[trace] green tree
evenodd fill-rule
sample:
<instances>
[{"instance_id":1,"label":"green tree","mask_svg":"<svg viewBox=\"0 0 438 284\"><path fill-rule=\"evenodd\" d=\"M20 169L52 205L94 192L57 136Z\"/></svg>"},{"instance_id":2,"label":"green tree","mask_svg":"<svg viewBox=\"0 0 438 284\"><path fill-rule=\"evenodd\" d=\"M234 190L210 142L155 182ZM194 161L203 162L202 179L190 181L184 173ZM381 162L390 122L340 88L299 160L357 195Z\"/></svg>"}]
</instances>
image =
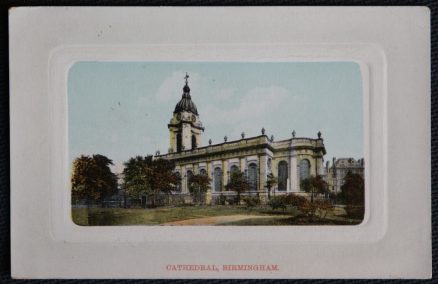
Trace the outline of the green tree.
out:
<instances>
[{"instance_id":1,"label":"green tree","mask_svg":"<svg viewBox=\"0 0 438 284\"><path fill-rule=\"evenodd\" d=\"M159 158L160 159L154 159L151 155L143 157L139 156L129 159L125 164L124 172L124 182L123 186L127 194L133 197L145 193L153 196L152 201L152 206L156 206L157 197L161 192L170 195L180 181L180 179L174 171L176 165L171 161Z\"/></svg>"},{"instance_id":2,"label":"green tree","mask_svg":"<svg viewBox=\"0 0 438 284\"><path fill-rule=\"evenodd\" d=\"M105 156L97 154L90 156L82 155L74 160L73 164L71 180L72 186L72 199L86 199L87 205L88 206L95 201L103 201L104 198L113 195L117 189L117 178L115 174L111 172L110 165L114 165L111 160Z\"/></svg>"},{"instance_id":3,"label":"green tree","mask_svg":"<svg viewBox=\"0 0 438 284\"><path fill-rule=\"evenodd\" d=\"M311 176L301 181L300 185L303 190L308 193L311 193L311 201L313 204L314 198L317 194L323 193L326 193L327 189L327 184L323 179L321 175L317 175L315 178L315 176Z\"/></svg>"},{"instance_id":4,"label":"green tree","mask_svg":"<svg viewBox=\"0 0 438 284\"><path fill-rule=\"evenodd\" d=\"M206 175L196 174L198 175L193 175L188 182L190 194L192 195L194 203L201 204L205 203L205 196L206 192L210 189L211 185L211 179Z\"/></svg>"},{"instance_id":5,"label":"green tree","mask_svg":"<svg viewBox=\"0 0 438 284\"><path fill-rule=\"evenodd\" d=\"M364 206L364 180L362 176L358 174L354 174L348 171L344 178L344 182L341 187L341 191L339 194L341 199L348 205L357 205Z\"/></svg>"},{"instance_id":6,"label":"green tree","mask_svg":"<svg viewBox=\"0 0 438 284\"><path fill-rule=\"evenodd\" d=\"M242 193L247 191L250 189L250 185L244 173L237 171L235 171L231 173L231 174L229 183L225 186L226 190L236 191L237 195L237 204L240 204L241 194Z\"/></svg>"},{"instance_id":7,"label":"green tree","mask_svg":"<svg viewBox=\"0 0 438 284\"><path fill-rule=\"evenodd\" d=\"M123 177L124 175L123 186L126 195L132 198L139 198L140 194L145 193L151 194L152 190L150 186L149 179L152 173L151 170L150 165L152 162L152 156L141 157L143 156L137 156L132 158L131 158L126 162L124 164Z\"/></svg>"},{"instance_id":8,"label":"green tree","mask_svg":"<svg viewBox=\"0 0 438 284\"><path fill-rule=\"evenodd\" d=\"M271 173L267 175L266 187L268 191L268 199L272 198L271 197L271 190L278 182L277 178Z\"/></svg>"},{"instance_id":9,"label":"green tree","mask_svg":"<svg viewBox=\"0 0 438 284\"><path fill-rule=\"evenodd\" d=\"M152 172L149 180L150 188L152 188L154 196L152 205L155 206L156 199L159 193L165 193L166 195L170 195L172 190L175 190L176 186L180 181L180 179L174 171L175 167L174 162L160 158L152 160Z\"/></svg>"}]
</instances>

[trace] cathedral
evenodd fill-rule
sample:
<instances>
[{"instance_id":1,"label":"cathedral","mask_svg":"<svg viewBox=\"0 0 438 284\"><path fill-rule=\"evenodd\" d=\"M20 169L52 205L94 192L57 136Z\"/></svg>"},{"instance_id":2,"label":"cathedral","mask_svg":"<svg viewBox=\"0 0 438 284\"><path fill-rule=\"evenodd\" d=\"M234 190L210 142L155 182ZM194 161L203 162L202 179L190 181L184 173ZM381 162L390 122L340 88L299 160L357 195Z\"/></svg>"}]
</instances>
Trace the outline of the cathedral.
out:
<instances>
[{"instance_id":1,"label":"cathedral","mask_svg":"<svg viewBox=\"0 0 438 284\"><path fill-rule=\"evenodd\" d=\"M211 180L211 188L207 194L207 203L210 203L221 195L231 195L235 193L226 191L225 187L229 180L231 173L238 171L244 172L252 189L244 194L256 194L263 198L268 195L266 185L268 175L272 173L277 179L277 183L271 191L272 195L290 193L304 193L300 188L300 181L312 175L324 174L324 157L326 151L320 131L315 138L295 137L295 130L290 139L275 141L272 135L269 139L262 127L260 136L246 137L243 132L240 139L229 141L226 136L221 144L213 144L210 139L207 145L203 145L202 135L204 130L197 108L191 97L188 82L188 77L186 73L182 96L176 105L171 119L168 125L170 145L168 153L158 156L175 162L177 174L181 176L181 183L177 188L176 194L189 194L188 181L192 175L197 174L207 175Z\"/></svg>"}]
</instances>

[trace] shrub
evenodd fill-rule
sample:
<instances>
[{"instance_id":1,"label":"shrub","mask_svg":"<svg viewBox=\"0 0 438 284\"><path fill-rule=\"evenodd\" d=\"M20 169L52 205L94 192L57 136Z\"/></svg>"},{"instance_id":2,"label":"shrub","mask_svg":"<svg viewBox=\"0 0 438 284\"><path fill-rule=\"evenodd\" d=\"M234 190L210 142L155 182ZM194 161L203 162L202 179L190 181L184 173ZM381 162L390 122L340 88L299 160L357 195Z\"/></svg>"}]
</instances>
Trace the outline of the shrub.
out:
<instances>
[{"instance_id":1,"label":"shrub","mask_svg":"<svg viewBox=\"0 0 438 284\"><path fill-rule=\"evenodd\" d=\"M364 206L359 206L349 205L345 207L345 211L346 211L348 217L354 219L363 219L364 215Z\"/></svg>"},{"instance_id":2,"label":"shrub","mask_svg":"<svg viewBox=\"0 0 438 284\"><path fill-rule=\"evenodd\" d=\"M289 205L295 206L295 207L299 208L306 204L308 201L305 197L301 196L292 193L285 196L286 202Z\"/></svg>"},{"instance_id":3,"label":"shrub","mask_svg":"<svg viewBox=\"0 0 438 284\"><path fill-rule=\"evenodd\" d=\"M234 205L239 204L240 198L237 196L229 196L226 198L226 202L230 205Z\"/></svg>"},{"instance_id":4,"label":"shrub","mask_svg":"<svg viewBox=\"0 0 438 284\"><path fill-rule=\"evenodd\" d=\"M191 194L193 204L204 205L206 202L206 194L203 192L199 192Z\"/></svg>"},{"instance_id":5,"label":"shrub","mask_svg":"<svg viewBox=\"0 0 438 284\"><path fill-rule=\"evenodd\" d=\"M299 206L298 208L301 213L306 216L314 216L316 212L316 207L314 203L307 201Z\"/></svg>"},{"instance_id":6,"label":"shrub","mask_svg":"<svg viewBox=\"0 0 438 284\"><path fill-rule=\"evenodd\" d=\"M226 196L225 196L222 194L221 193L218 199L219 206L220 205L225 205L226 201Z\"/></svg>"},{"instance_id":7,"label":"shrub","mask_svg":"<svg viewBox=\"0 0 438 284\"><path fill-rule=\"evenodd\" d=\"M260 204L260 200L259 196L245 196L244 195L243 200L247 207L252 207L256 206Z\"/></svg>"},{"instance_id":8,"label":"shrub","mask_svg":"<svg viewBox=\"0 0 438 284\"><path fill-rule=\"evenodd\" d=\"M299 209L304 215L309 216L312 218L316 215L317 215L321 218L325 218L328 213L333 209L333 207L330 202L323 200L315 200L314 202L310 202L306 200L306 203L302 204L299 208Z\"/></svg>"},{"instance_id":9,"label":"shrub","mask_svg":"<svg viewBox=\"0 0 438 284\"><path fill-rule=\"evenodd\" d=\"M316 207L316 212L321 218L325 218L328 213L333 210L333 206L329 201L323 200L318 200L314 202L314 203Z\"/></svg>"},{"instance_id":10,"label":"shrub","mask_svg":"<svg viewBox=\"0 0 438 284\"><path fill-rule=\"evenodd\" d=\"M283 196L277 196L271 197L271 198L268 203L270 207L274 210L278 209L280 208L284 210L286 209L287 201L286 196L282 195Z\"/></svg>"},{"instance_id":11,"label":"shrub","mask_svg":"<svg viewBox=\"0 0 438 284\"><path fill-rule=\"evenodd\" d=\"M175 205L180 206L185 205L185 200L184 196L178 195L172 195L168 198L170 198L170 203L171 205Z\"/></svg>"}]
</instances>

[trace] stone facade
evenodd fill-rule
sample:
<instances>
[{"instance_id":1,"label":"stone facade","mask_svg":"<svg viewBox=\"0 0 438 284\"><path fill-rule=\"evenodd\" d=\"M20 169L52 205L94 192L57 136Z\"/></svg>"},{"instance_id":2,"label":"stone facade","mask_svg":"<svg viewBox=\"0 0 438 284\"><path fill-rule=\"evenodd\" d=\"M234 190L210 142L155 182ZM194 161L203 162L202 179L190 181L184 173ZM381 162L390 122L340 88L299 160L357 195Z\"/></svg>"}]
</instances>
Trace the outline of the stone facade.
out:
<instances>
[{"instance_id":1,"label":"stone facade","mask_svg":"<svg viewBox=\"0 0 438 284\"><path fill-rule=\"evenodd\" d=\"M318 132L318 138L295 137L295 130L292 134L292 138L275 142L273 137L269 138L263 128L259 136L245 138L244 132L241 136L241 139L229 141L224 137L224 143L212 144L210 139L208 146L203 146L201 137L204 130L195 105L191 98L186 75L186 84L183 89L183 96L176 106L168 127L170 136L170 146L168 154L157 156L163 158L173 160L176 164L176 170L182 178L181 184L177 191L184 194L189 193L188 180L192 174L206 174L211 180L211 190L207 194L207 202L211 201L212 197L222 194L229 194L224 188L229 181L231 171L238 171L244 172L251 186L251 190L245 194L257 194L262 197L267 195L266 183L268 174L272 173L278 180L278 184L271 190L271 194L303 193L300 188L300 180L312 175L324 174L324 156L326 152L321 134Z\"/></svg>"},{"instance_id":2,"label":"stone facade","mask_svg":"<svg viewBox=\"0 0 438 284\"><path fill-rule=\"evenodd\" d=\"M355 160L354 158L342 158L336 159L334 156L332 163L331 168L328 160L325 167L326 179L328 186L329 191L335 193L339 193L344 182L344 179L348 172L361 175L364 178L364 158Z\"/></svg>"}]
</instances>

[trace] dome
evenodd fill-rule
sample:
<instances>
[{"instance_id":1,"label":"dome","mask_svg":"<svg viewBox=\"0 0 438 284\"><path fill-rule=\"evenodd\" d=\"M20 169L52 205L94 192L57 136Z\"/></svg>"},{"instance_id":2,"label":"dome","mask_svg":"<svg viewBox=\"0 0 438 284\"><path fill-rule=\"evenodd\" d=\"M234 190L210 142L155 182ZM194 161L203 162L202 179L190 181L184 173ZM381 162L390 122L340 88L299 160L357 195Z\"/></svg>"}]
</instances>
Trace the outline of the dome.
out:
<instances>
[{"instance_id":1,"label":"dome","mask_svg":"<svg viewBox=\"0 0 438 284\"><path fill-rule=\"evenodd\" d=\"M184 87L183 88L183 92L181 100L176 104L175 108L174 113L176 113L184 111L190 112L196 115L198 115L197 109L195 104L191 99L190 93L190 89L188 85L187 78L186 79L186 83Z\"/></svg>"},{"instance_id":2,"label":"dome","mask_svg":"<svg viewBox=\"0 0 438 284\"><path fill-rule=\"evenodd\" d=\"M179 101L175 107L174 113L176 113L184 111L191 112L196 115L198 115L197 109L195 103L191 100L190 95L186 96L183 95L182 99Z\"/></svg>"}]
</instances>

